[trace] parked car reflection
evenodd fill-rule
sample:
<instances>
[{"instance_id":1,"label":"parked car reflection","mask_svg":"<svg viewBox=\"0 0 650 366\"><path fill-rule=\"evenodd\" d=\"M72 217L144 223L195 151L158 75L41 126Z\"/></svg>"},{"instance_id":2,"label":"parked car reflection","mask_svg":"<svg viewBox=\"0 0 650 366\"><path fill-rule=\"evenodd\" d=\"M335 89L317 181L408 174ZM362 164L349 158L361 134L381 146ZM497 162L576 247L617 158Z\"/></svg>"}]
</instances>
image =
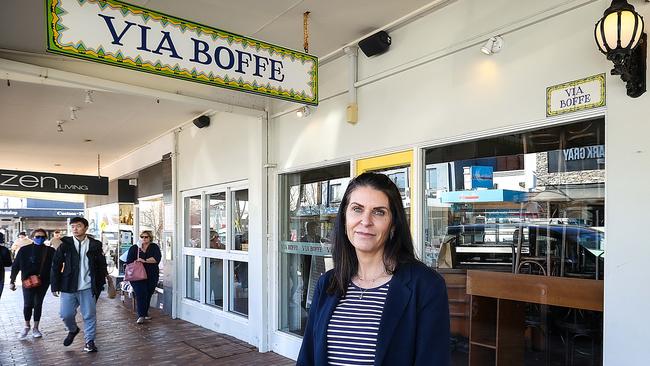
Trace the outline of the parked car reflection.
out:
<instances>
[{"instance_id":1,"label":"parked car reflection","mask_svg":"<svg viewBox=\"0 0 650 366\"><path fill-rule=\"evenodd\" d=\"M602 278L604 251L604 232L599 228L576 225L524 223L509 223L507 224L477 224L449 226L443 244L451 252L452 268L474 268L516 272L517 248L521 247L521 258L544 261L550 260L551 274L581 277ZM541 266L547 266L546 262Z\"/></svg>"}]
</instances>

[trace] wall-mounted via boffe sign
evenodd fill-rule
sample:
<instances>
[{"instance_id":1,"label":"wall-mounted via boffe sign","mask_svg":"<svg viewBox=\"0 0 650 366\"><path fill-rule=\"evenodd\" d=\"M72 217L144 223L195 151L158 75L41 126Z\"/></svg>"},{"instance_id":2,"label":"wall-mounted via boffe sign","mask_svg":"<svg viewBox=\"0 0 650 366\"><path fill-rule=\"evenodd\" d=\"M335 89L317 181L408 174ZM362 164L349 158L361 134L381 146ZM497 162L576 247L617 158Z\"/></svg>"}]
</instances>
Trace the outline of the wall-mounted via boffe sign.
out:
<instances>
[{"instance_id":1,"label":"wall-mounted via boffe sign","mask_svg":"<svg viewBox=\"0 0 650 366\"><path fill-rule=\"evenodd\" d=\"M593 76L553 86L547 88L546 97L546 113L547 117L583 110L605 106L606 102L606 81L605 74L599 74Z\"/></svg>"},{"instance_id":2,"label":"wall-mounted via boffe sign","mask_svg":"<svg viewBox=\"0 0 650 366\"><path fill-rule=\"evenodd\" d=\"M41 172L33 172L6 170L0 170L0 190L23 191L66 193L103 195L108 195L108 177L57 174Z\"/></svg>"},{"instance_id":3,"label":"wall-mounted via boffe sign","mask_svg":"<svg viewBox=\"0 0 650 366\"><path fill-rule=\"evenodd\" d=\"M47 25L48 51L93 61L181 79L313 105L318 105L318 59L314 56L295 51L192 22L116 0L47 0Z\"/></svg>"}]
</instances>

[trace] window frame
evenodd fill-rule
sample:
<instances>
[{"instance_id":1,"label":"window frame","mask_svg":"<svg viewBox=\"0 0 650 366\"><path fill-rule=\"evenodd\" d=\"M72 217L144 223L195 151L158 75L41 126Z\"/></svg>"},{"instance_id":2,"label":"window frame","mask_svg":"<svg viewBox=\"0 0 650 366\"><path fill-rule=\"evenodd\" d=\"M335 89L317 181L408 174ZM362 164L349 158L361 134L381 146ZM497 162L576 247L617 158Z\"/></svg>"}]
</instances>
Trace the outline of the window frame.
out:
<instances>
[{"instance_id":1,"label":"window frame","mask_svg":"<svg viewBox=\"0 0 650 366\"><path fill-rule=\"evenodd\" d=\"M232 183L216 185L208 187L183 191L181 195L183 204L182 240L181 255L184 259L186 256L194 256L196 261L200 261L201 265L200 295L198 300L188 298L187 261L185 258L181 265L182 281L182 301L194 304L198 303L213 311L236 316L241 318L248 319L249 315L231 311L231 290L234 285L230 283L230 276L229 269L233 261L249 263L249 252L233 249L233 242L234 234L232 222L232 211L234 207L234 191L251 190L248 181L241 181ZM210 222L209 202L211 194L225 192L226 202L226 249L209 248ZM209 262L211 258L222 260L222 290L223 304L222 308L208 304L209 299L208 288ZM201 244L197 247L185 247L189 233L189 198L200 196L201 208Z\"/></svg>"}]
</instances>

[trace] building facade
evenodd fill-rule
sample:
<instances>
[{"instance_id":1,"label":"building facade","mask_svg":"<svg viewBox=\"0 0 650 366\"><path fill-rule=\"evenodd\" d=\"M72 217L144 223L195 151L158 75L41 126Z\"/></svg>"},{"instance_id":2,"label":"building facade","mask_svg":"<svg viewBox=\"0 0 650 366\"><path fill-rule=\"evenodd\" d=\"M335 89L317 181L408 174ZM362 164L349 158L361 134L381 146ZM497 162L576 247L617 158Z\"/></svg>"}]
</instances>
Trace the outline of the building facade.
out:
<instances>
[{"instance_id":1,"label":"building facade","mask_svg":"<svg viewBox=\"0 0 650 366\"><path fill-rule=\"evenodd\" d=\"M606 234L603 352L604 364L643 364L650 354L644 342L650 325L643 315L650 296L643 285L649 277L643 262L650 254L643 241L645 221L642 211L650 199L631 188L649 179L650 126L645 121L650 109L649 94L631 100L618 76L608 75L611 65L594 45L593 26L610 2L603 0L497 1L462 0L450 2L388 30L394 42L387 54L371 57L346 55L342 49L319 62L320 103L307 118L296 117L297 105L286 102L269 102L265 111L238 109L213 113L210 127L198 128L186 123L103 169L113 180L158 163L162 155L171 154L171 212L164 214L173 229L165 271L170 274L171 315L244 340L263 351L273 351L296 359L317 275L330 268L328 237L340 198L349 180L362 171L380 171L390 175L401 190L419 257L436 267L441 243L450 226L499 222L526 211L528 217L564 220L602 229ZM606 106L550 117L546 117L546 87L606 73ZM494 172L490 190L510 191L501 198L472 203L450 193L468 190L461 168L470 166L491 166ZM496 34L505 39L502 51L487 57L479 51L482 44ZM359 115L357 123L346 122L351 83L356 91ZM531 198L547 190L563 193L564 199ZM637 11L650 20L650 5L636 2ZM570 168L590 152L594 161ZM350 81L350 68L358 70L357 79ZM528 195L526 200L512 198L521 193Z\"/></svg>"}]
</instances>

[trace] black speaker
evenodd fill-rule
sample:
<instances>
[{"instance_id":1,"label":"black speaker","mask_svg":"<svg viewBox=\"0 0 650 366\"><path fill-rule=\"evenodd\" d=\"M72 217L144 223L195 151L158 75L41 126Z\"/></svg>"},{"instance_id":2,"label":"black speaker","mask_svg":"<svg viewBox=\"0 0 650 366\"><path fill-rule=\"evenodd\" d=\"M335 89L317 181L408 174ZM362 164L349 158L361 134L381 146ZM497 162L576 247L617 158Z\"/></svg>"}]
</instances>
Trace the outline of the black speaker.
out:
<instances>
[{"instance_id":1,"label":"black speaker","mask_svg":"<svg viewBox=\"0 0 650 366\"><path fill-rule=\"evenodd\" d=\"M203 115L193 120L194 125L199 128L203 128L209 126L210 124L210 117Z\"/></svg>"},{"instance_id":2,"label":"black speaker","mask_svg":"<svg viewBox=\"0 0 650 366\"><path fill-rule=\"evenodd\" d=\"M386 31L380 31L360 41L358 45L365 55L368 57L383 53L388 50L391 43L391 38Z\"/></svg>"}]
</instances>

